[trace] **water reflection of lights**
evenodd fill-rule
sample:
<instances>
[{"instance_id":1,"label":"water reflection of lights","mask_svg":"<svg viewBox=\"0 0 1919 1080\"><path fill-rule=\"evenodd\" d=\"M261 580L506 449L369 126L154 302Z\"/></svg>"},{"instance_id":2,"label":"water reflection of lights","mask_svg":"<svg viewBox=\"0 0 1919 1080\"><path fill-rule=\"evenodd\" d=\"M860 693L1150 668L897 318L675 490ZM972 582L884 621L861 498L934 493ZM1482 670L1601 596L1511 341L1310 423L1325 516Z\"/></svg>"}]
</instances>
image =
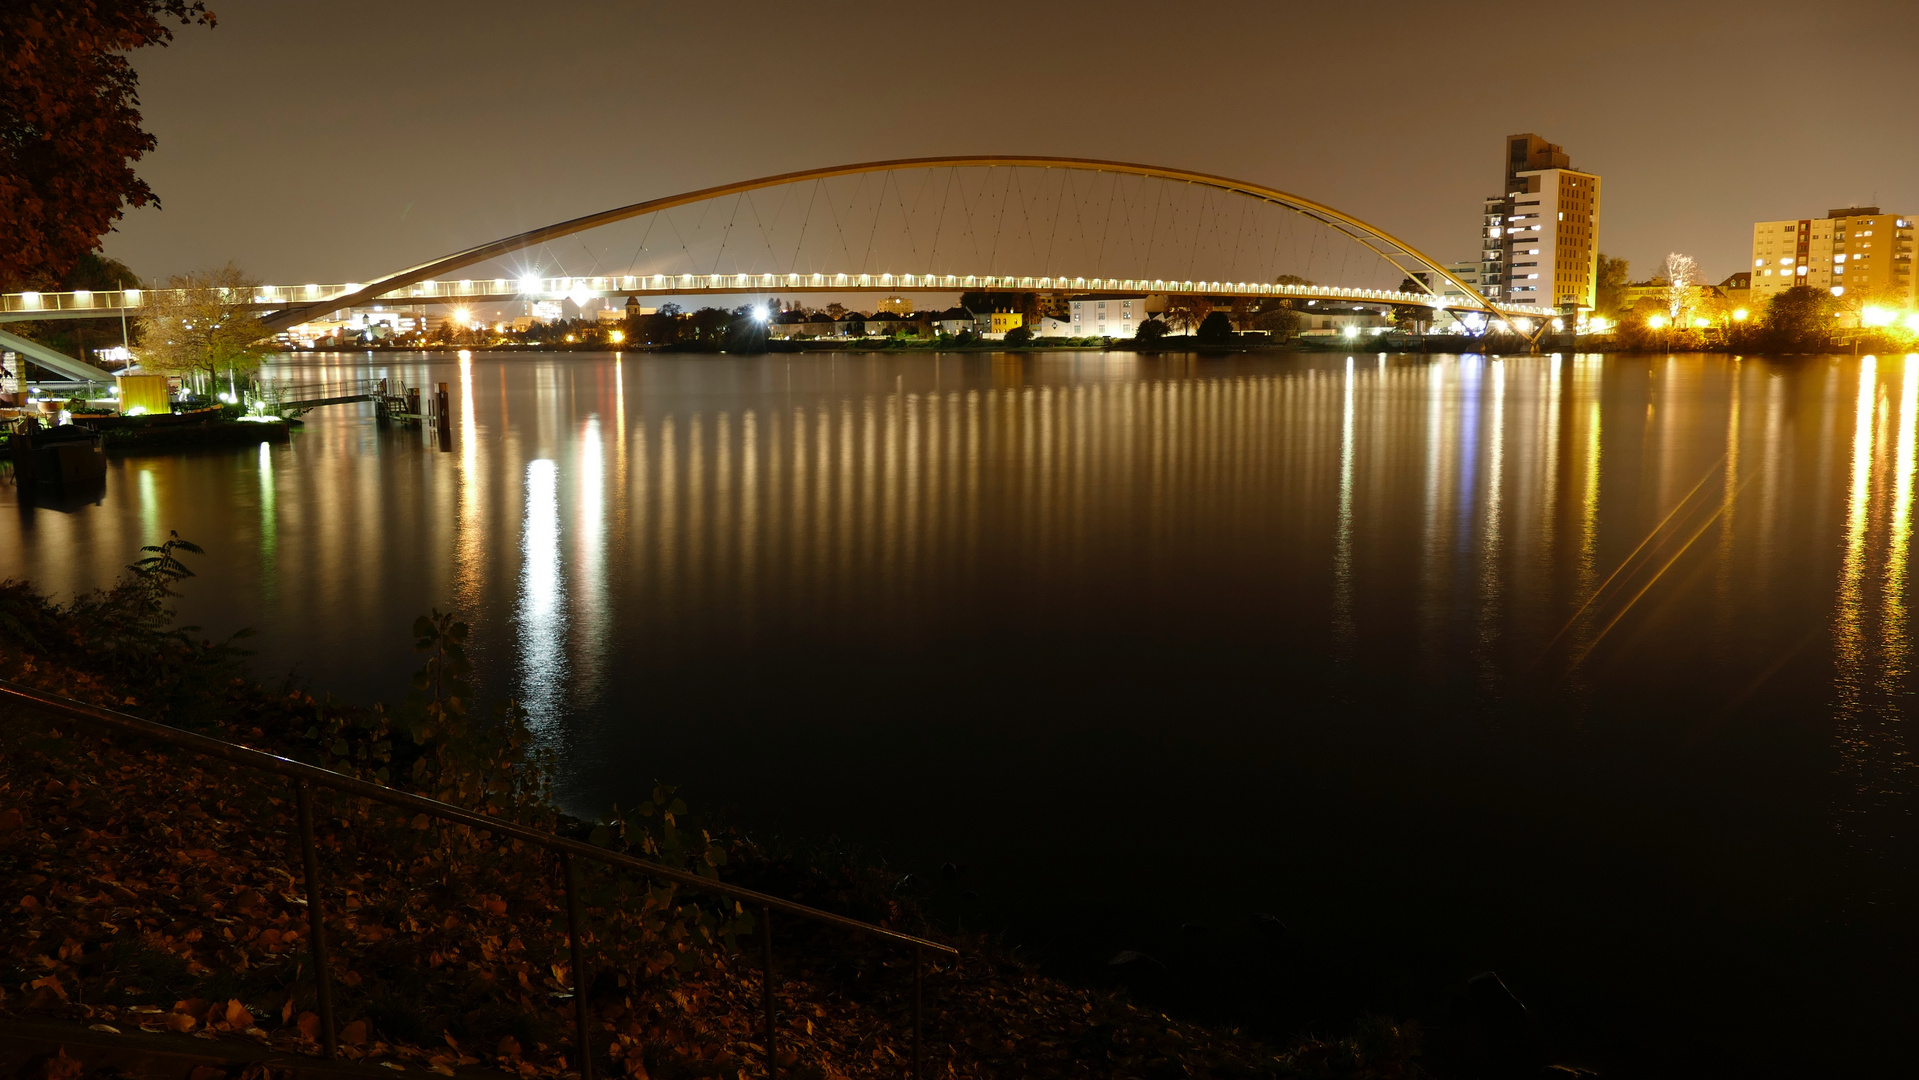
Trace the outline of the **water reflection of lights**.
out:
<instances>
[{"instance_id":1,"label":"water reflection of lights","mask_svg":"<svg viewBox=\"0 0 1919 1080\"><path fill-rule=\"evenodd\" d=\"M277 516L275 504L275 483L270 443L261 441L258 450L259 530L262 585L263 596L274 597L277 577Z\"/></svg>"},{"instance_id":2,"label":"water reflection of lights","mask_svg":"<svg viewBox=\"0 0 1919 1080\"><path fill-rule=\"evenodd\" d=\"M520 598L518 612L521 672L521 700L535 729L549 727L559 718L568 671L565 636L564 585L561 562L557 467L550 458L530 461L526 469Z\"/></svg>"},{"instance_id":3,"label":"water reflection of lights","mask_svg":"<svg viewBox=\"0 0 1919 1080\"><path fill-rule=\"evenodd\" d=\"M1354 360L1348 356L1343 377L1338 519L1335 549L1334 582L1334 632L1342 652L1350 647L1355 629L1353 607L1353 490L1355 430Z\"/></svg>"},{"instance_id":4,"label":"water reflection of lights","mask_svg":"<svg viewBox=\"0 0 1919 1080\"><path fill-rule=\"evenodd\" d=\"M599 418L593 415L584 422L577 456L578 498L576 513L576 583L573 607L578 614L573 653L583 661L574 674L575 699L581 709L590 710L596 702L605 673L605 656L609 638L609 602L606 578L607 535L604 449Z\"/></svg>"},{"instance_id":5,"label":"water reflection of lights","mask_svg":"<svg viewBox=\"0 0 1919 1080\"><path fill-rule=\"evenodd\" d=\"M455 577L456 597L464 610L475 611L480 609L484 569L483 560L483 542L484 530L481 520L482 497L485 484L479 473L479 439L475 414L472 353L463 349L458 355L460 394L459 420L460 478L458 486L458 529L456 542L457 562Z\"/></svg>"}]
</instances>

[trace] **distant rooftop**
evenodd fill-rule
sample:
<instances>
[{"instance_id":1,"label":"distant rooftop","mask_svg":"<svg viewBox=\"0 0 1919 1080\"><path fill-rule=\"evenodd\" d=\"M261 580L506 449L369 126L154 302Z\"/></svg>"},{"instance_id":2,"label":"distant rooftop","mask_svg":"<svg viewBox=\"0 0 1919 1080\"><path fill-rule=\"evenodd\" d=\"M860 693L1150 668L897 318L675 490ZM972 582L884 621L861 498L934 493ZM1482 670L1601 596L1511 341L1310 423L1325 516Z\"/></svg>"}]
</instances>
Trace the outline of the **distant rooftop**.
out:
<instances>
[{"instance_id":1,"label":"distant rooftop","mask_svg":"<svg viewBox=\"0 0 1919 1080\"><path fill-rule=\"evenodd\" d=\"M1860 206L1829 210L1827 219L1836 219L1861 216L1876 216L1882 213L1878 206Z\"/></svg>"}]
</instances>

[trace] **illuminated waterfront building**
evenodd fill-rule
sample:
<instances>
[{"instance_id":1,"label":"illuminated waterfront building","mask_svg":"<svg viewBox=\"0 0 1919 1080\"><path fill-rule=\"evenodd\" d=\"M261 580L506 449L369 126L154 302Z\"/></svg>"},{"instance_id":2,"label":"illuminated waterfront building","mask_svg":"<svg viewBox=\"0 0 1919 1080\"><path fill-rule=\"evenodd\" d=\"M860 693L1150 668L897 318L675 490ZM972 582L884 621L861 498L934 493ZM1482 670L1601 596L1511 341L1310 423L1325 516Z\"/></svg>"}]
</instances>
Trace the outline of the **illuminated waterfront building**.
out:
<instances>
[{"instance_id":1,"label":"illuminated waterfront building","mask_svg":"<svg viewBox=\"0 0 1919 1080\"><path fill-rule=\"evenodd\" d=\"M1504 195L1486 199L1481 279L1488 297L1512 304L1536 305L1542 310L1590 309L1594 304L1597 262L1597 234L1602 183L1597 175L1573 169L1563 148L1530 133L1507 137Z\"/></svg>"},{"instance_id":2,"label":"illuminated waterfront building","mask_svg":"<svg viewBox=\"0 0 1919 1080\"><path fill-rule=\"evenodd\" d=\"M1832 291L1834 295L1867 298L1905 307L1915 302L1914 275L1912 271L1912 219L1905 215L1881 213L1880 207L1850 207L1830 210L1825 218L1758 222L1752 227L1751 302L1761 306L1782 291L1799 284Z\"/></svg>"}]
</instances>

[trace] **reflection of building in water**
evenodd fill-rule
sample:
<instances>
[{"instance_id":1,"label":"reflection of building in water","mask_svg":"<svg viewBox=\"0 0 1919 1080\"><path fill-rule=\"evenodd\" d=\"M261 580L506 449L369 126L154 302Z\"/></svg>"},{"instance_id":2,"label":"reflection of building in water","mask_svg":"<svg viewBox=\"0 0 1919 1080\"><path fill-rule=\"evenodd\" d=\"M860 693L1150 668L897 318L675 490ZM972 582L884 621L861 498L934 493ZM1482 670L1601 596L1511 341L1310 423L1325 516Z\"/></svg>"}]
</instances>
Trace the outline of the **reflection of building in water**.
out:
<instances>
[{"instance_id":1,"label":"reflection of building in water","mask_svg":"<svg viewBox=\"0 0 1919 1080\"><path fill-rule=\"evenodd\" d=\"M1910 795L1915 783L1904 730L1911 672L1909 612L1905 595L1909 582L1915 420L1919 420L1919 359L1905 359L1898 383L1881 377L1877 360L1868 356L1860 361L1853 412L1853 431L1842 565L1834 617L1836 733L1842 772L1852 788L1850 801L1839 808L1841 826L1861 849L1888 856L1902 840L1884 814L1888 802Z\"/></svg>"}]
</instances>

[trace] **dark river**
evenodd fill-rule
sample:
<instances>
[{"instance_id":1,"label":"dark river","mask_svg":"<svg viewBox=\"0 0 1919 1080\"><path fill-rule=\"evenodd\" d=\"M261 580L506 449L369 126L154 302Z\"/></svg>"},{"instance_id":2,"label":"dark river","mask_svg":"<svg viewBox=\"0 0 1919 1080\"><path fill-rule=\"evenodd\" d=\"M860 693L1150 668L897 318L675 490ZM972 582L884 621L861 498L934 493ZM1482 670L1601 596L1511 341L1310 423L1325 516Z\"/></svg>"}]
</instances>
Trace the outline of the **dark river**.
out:
<instances>
[{"instance_id":1,"label":"dark river","mask_svg":"<svg viewBox=\"0 0 1919 1080\"><path fill-rule=\"evenodd\" d=\"M320 354L271 367L270 378L303 385L378 377L452 387L451 447L350 404L312 412L290 445L117 459L98 501L66 504L0 488L0 571L62 594L103 584L169 528L207 547L180 611L215 633L251 626L261 675L295 670L318 690L397 700L411 668L409 621L436 604L470 616L488 692L520 696L562 756L562 801L577 812L640 801L657 777L734 821L807 839L837 835L926 878L947 860L965 866L946 907L970 926L998 926L1057 969L1097 979L1121 949L1160 957L1175 1000L1193 1011L1330 1031L1365 1011L1442 1019L1464 979L1491 968L1527 1003L1561 1057L1623 1076L1890 1074L1907 1070L1918 1003L1910 603L1919 358L1297 356L1212 358L1055 354L729 356Z\"/></svg>"}]
</instances>

